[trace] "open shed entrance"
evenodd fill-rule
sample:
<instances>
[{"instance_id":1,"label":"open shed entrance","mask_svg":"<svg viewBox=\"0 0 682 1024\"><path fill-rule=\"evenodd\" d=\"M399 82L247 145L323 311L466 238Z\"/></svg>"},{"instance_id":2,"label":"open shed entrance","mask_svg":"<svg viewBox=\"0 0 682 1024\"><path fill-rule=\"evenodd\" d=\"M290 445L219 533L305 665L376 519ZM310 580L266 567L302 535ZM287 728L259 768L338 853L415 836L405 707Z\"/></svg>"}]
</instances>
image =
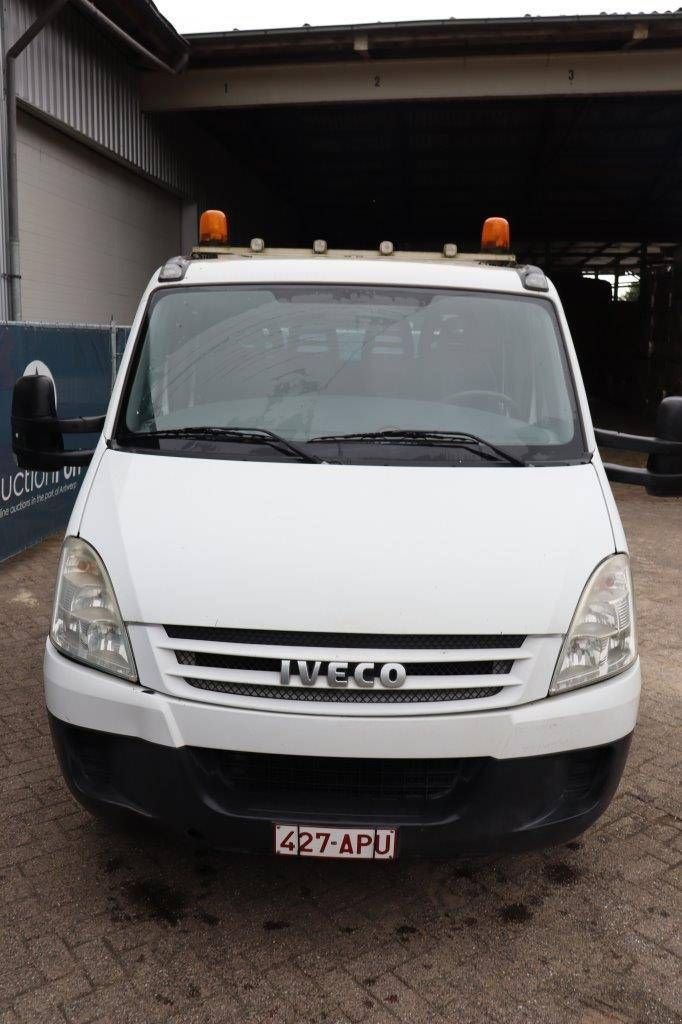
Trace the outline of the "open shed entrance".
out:
<instances>
[{"instance_id":1,"label":"open shed entrance","mask_svg":"<svg viewBox=\"0 0 682 1024\"><path fill-rule=\"evenodd\" d=\"M553 277L564 299L593 405L625 426L649 422L661 395L682 391L682 95L644 95L461 100L400 101L201 110L170 117L190 117L223 146L227 164L238 161L250 183L260 182L259 199L240 206L240 196L215 167L209 189L212 204L230 211L236 241L261 235L268 245L310 246L314 238L325 238L334 247L373 247L386 238L402 249L438 249L451 240L464 249L477 248L481 221L488 215L505 215L511 222L513 247L520 260L539 264Z\"/></svg>"}]
</instances>

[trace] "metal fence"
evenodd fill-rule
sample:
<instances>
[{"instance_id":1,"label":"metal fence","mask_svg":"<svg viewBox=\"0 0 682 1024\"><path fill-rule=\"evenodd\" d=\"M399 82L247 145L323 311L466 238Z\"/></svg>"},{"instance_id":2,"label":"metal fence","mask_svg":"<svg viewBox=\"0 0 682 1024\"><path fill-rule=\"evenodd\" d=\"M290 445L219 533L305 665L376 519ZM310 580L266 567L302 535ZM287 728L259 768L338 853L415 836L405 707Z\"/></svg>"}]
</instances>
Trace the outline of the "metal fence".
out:
<instances>
[{"instance_id":1,"label":"metal fence","mask_svg":"<svg viewBox=\"0 0 682 1024\"><path fill-rule=\"evenodd\" d=\"M65 527L85 471L78 467L68 467L56 472L18 471L11 448L10 417L13 386L17 379L29 372L47 373L54 379L59 414L64 417L96 415L103 412L108 402L120 357L129 331L128 327L89 325L59 325L43 323L0 323L0 561L32 545L44 537Z\"/></svg>"}]
</instances>

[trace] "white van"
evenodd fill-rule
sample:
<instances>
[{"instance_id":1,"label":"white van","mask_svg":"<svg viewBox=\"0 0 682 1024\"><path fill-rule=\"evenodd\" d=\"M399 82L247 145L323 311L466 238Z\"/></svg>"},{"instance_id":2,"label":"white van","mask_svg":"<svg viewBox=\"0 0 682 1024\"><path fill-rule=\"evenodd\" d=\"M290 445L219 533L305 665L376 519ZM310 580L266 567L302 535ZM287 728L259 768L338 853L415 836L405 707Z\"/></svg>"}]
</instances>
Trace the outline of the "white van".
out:
<instances>
[{"instance_id":1,"label":"white van","mask_svg":"<svg viewBox=\"0 0 682 1024\"><path fill-rule=\"evenodd\" d=\"M202 217L203 246L156 272L140 303L104 421L57 422L48 378L21 378L15 389L15 447L21 464L41 468L91 460L64 539L44 668L47 710L64 774L76 798L96 812L136 814L224 848L306 856L387 859L414 853L440 855L527 848L571 839L596 820L608 804L621 776L638 710L640 675L627 544L599 454L570 333L556 291L540 269L517 266L507 251L506 222L486 221L483 253L462 257L453 244L434 254L399 253L387 242L374 252L333 252L320 240L308 251L270 251L259 238L243 249L229 248L222 214ZM61 432L103 427L94 452L64 452Z\"/></svg>"}]
</instances>

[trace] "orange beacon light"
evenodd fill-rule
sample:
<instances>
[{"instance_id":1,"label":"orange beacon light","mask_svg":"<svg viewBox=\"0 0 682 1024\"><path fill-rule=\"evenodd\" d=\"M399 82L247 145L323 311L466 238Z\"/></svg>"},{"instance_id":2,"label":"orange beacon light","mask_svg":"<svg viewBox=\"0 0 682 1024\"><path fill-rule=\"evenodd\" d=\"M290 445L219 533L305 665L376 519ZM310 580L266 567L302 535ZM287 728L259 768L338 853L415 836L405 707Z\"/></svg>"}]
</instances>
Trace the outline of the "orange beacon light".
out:
<instances>
[{"instance_id":1,"label":"orange beacon light","mask_svg":"<svg viewBox=\"0 0 682 1024\"><path fill-rule=\"evenodd\" d=\"M201 213L199 228L199 240L200 244L227 244L229 236L228 229L228 222L225 212L218 210L207 210Z\"/></svg>"},{"instance_id":2,"label":"orange beacon light","mask_svg":"<svg viewBox=\"0 0 682 1024\"><path fill-rule=\"evenodd\" d=\"M489 217L484 222L482 230L481 243L481 249L485 252L508 252L510 248L510 228L509 223L505 218L499 217Z\"/></svg>"}]
</instances>

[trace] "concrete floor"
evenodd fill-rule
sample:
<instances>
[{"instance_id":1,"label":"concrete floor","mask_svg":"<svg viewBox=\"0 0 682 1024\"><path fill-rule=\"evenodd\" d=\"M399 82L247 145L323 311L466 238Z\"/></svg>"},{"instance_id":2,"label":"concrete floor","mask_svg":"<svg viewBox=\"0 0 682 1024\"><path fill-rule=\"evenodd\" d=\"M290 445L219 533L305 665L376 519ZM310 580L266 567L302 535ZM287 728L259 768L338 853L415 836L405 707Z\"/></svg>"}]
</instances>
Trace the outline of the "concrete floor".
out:
<instances>
[{"instance_id":1,"label":"concrete floor","mask_svg":"<svg viewBox=\"0 0 682 1024\"><path fill-rule=\"evenodd\" d=\"M52 540L0 567L1 674L0 743L0 1024L198 1022L346 1024L350 1021L475 1024L665 1024L682 1021L681 953L682 831L680 725L682 721L682 499L652 499L636 489L615 488L633 553L645 687L639 724L620 791L604 818L578 841L540 853L454 862L399 863L391 867L242 858L217 854L165 839L118 835L89 817L70 797L59 775L47 731L41 692L40 666L59 544Z\"/></svg>"}]
</instances>

